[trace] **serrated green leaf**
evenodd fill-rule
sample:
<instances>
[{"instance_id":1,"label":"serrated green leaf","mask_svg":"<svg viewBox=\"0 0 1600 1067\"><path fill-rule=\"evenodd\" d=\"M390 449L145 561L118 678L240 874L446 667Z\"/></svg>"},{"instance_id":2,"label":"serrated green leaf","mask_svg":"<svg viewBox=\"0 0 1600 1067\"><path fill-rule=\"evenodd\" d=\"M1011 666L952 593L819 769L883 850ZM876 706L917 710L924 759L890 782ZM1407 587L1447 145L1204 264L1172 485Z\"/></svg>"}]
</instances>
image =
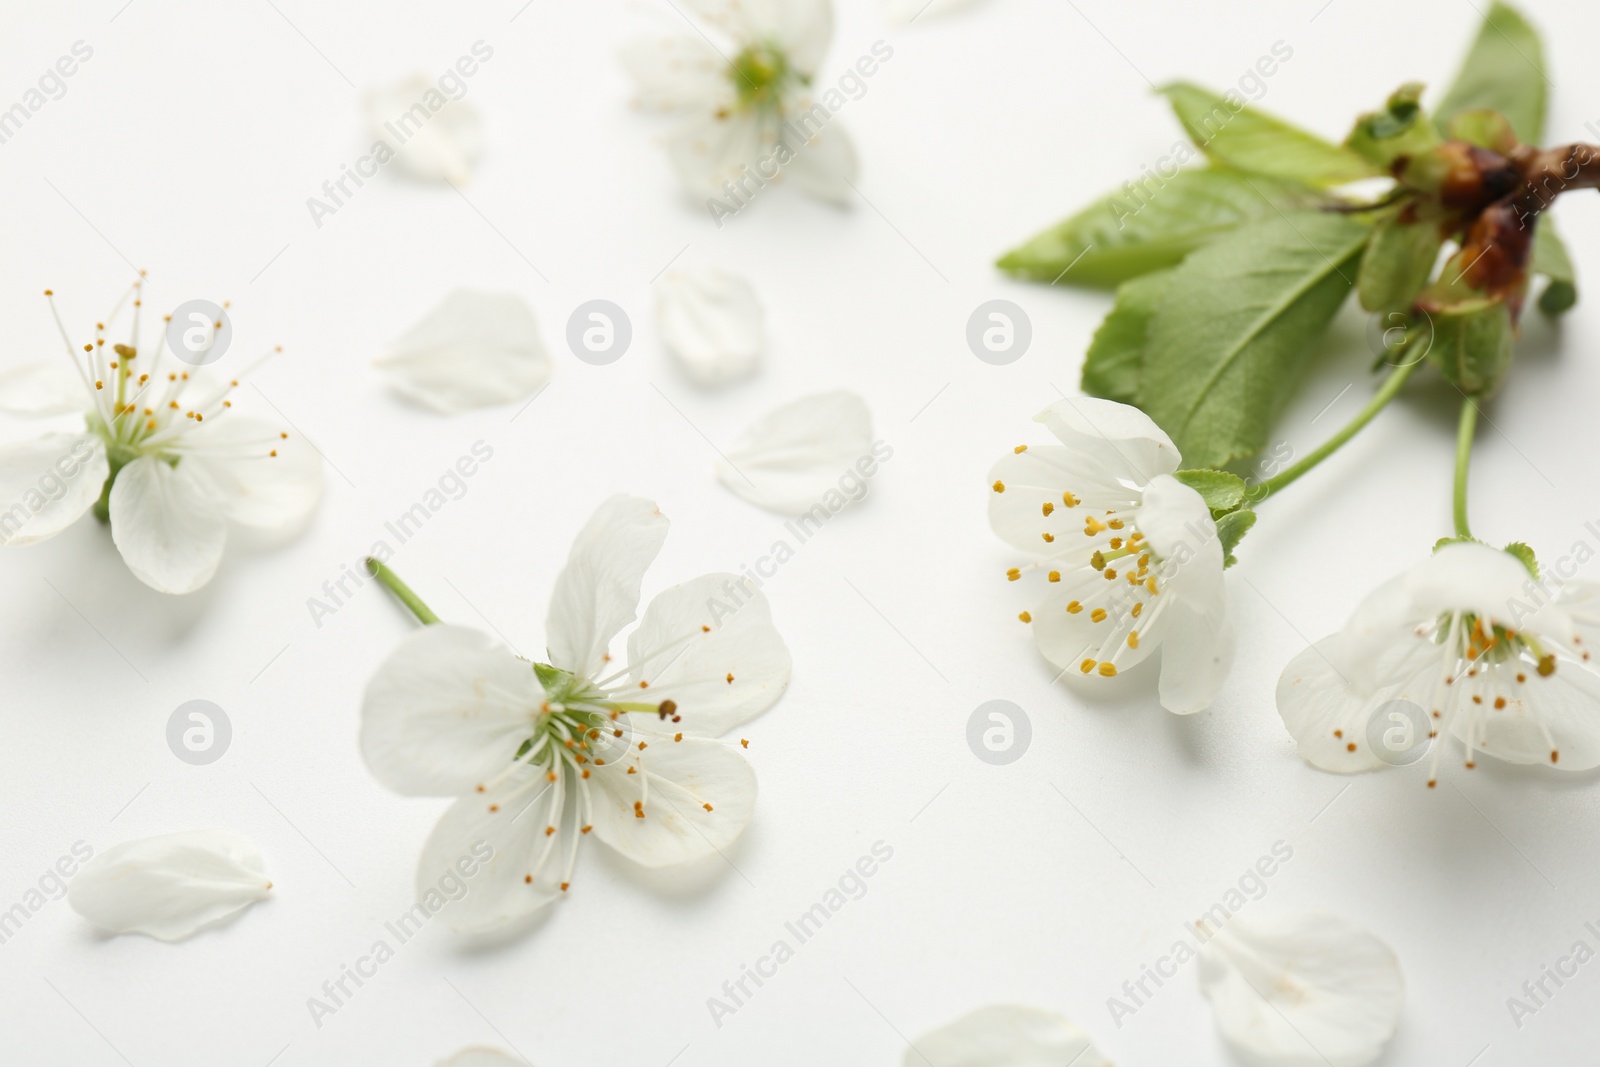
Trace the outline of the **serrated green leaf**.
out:
<instances>
[{"instance_id":1,"label":"serrated green leaf","mask_svg":"<svg viewBox=\"0 0 1600 1067\"><path fill-rule=\"evenodd\" d=\"M1552 317L1564 313L1577 303L1574 268L1564 243L1554 229L1553 220L1546 211L1536 222L1530 268L1533 273L1545 276L1550 280L1537 302L1541 311Z\"/></svg>"},{"instance_id":2,"label":"serrated green leaf","mask_svg":"<svg viewBox=\"0 0 1600 1067\"><path fill-rule=\"evenodd\" d=\"M1442 131L1449 128L1450 121L1458 112L1480 108L1498 111L1508 119L1520 141L1530 144L1541 144L1546 111L1547 87L1543 45L1536 30L1514 8L1498 1L1493 3L1456 78L1439 105L1435 119Z\"/></svg>"},{"instance_id":3,"label":"serrated green leaf","mask_svg":"<svg viewBox=\"0 0 1600 1067\"><path fill-rule=\"evenodd\" d=\"M1144 274L1176 265L1192 251L1246 223L1282 212L1316 206L1323 200L1319 193L1303 185L1215 168L1180 171L1168 180L1156 176L1101 199L1000 257L998 268L1029 280L1107 289Z\"/></svg>"},{"instance_id":4,"label":"serrated green leaf","mask_svg":"<svg viewBox=\"0 0 1600 1067\"><path fill-rule=\"evenodd\" d=\"M1189 469L1175 472L1173 477L1198 492L1213 513L1232 511L1244 501L1246 485L1242 478L1229 472L1207 469Z\"/></svg>"},{"instance_id":5,"label":"serrated green leaf","mask_svg":"<svg viewBox=\"0 0 1600 1067\"><path fill-rule=\"evenodd\" d=\"M1513 542L1506 545L1504 551L1520 560L1537 582L1540 576L1540 571L1536 556L1533 549L1525 543L1519 542Z\"/></svg>"},{"instance_id":6,"label":"serrated green leaf","mask_svg":"<svg viewBox=\"0 0 1600 1067\"><path fill-rule=\"evenodd\" d=\"M1312 212L1271 219L1246 227L1192 255L1174 273L1161 306L1151 321L1138 403L1175 440L1186 464L1216 468L1260 450L1330 319L1349 293L1371 225L1341 214Z\"/></svg>"},{"instance_id":7,"label":"serrated green leaf","mask_svg":"<svg viewBox=\"0 0 1600 1067\"><path fill-rule=\"evenodd\" d=\"M1229 567L1238 562L1233 554L1234 549L1256 522L1257 514L1251 509L1240 509L1222 516L1215 521L1224 554L1224 566Z\"/></svg>"},{"instance_id":8,"label":"serrated green leaf","mask_svg":"<svg viewBox=\"0 0 1600 1067\"><path fill-rule=\"evenodd\" d=\"M1380 221L1373 231L1371 241L1362 260L1357 282L1358 297L1363 308L1369 311L1401 310L1407 308L1428 282L1443 242L1438 225L1427 221L1402 221L1402 215L1393 215Z\"/></svg>"},{"instance_id":9,"label":"serrated green leaf","mask_svg":"<svg viewBox=\"0 0 1600 1067\"><path fill-rule=\"evenodd\" d=\"M1187 134L1212 160L1232 168L1314 186L1330 186L1380 174L1372 165L1357 154L1248 106L1237 93L1231 93L1238 103L1189 83L1177 82L1158 90L1168 98Z\"/></svg>"},{"instance_id":10,"label":"serrated green leaf","mask_svg":"<svg viewBox=\"0 0 1600 1067\"><path fill-rule=\"evenodd\" d=\"M1086 394L1130 404L1136 403L1143 365L1148 324L1164 296L1172 271L1168 269L1151 273L1127 282L1118 288L1114 306L1098 328L1089 347L1082 372L1081 385Z\"/></svg>"}]
</instances>

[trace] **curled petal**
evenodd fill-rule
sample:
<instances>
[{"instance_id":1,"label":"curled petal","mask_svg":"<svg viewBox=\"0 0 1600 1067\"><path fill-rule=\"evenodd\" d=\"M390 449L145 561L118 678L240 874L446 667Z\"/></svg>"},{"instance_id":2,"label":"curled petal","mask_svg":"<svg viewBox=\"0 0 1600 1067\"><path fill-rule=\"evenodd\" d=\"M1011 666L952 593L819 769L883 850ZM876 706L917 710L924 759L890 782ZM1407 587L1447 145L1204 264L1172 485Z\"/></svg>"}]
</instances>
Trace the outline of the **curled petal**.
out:
<instances>
[{"instance_id":1,"label":"curled petal","mask_svg":"<svg viewBox=\"0 0 1600 1067\"><path fill-rule=\"evenodd\" d=\"M1008 1005L982 1007L943 1027L917 1038L904 1055L904 1067L1083 1067L1111 1067L1111 1063L1093 1045L1087 1035L1063 1017L1041 1009Z\"/></svg>"},{"instance_id":2,"label":"curled petal","mask_svg":"<svg viewBox=\"0 0 1600 1067\"><path fill-rule=\"evenodd\" d=\"M73 909L100 928L115 933L141 933L165 941L180 940L227 919L268 895L272 883L264 876L264 864L259 850L250 842L228 830L212 829L171 834L121 843L91 858L69 885L68 899Z\"/></svg>"},{"instance_id":3,"label":"curled petal","mask_svg":"<svg viewBox=\"0 0 1600 1067\"><path fill-rule=\"evenodd\" d=\"M1201 990L1209 997L1220 1032L1245 1060L1289 1067L1362 1067L1378 1057L1398 1026L1405 992L1398 962L1392 950L1370 932L1337 916L1316 912L1263 919L1235 916L1200 949Z\"/></svg>"},{"instance_id":4,"label":"curled petal","mask_svg":"<svg viewBox=\"0 0 1600 1067\"><path fill-rule=\"evenodd\" d=\"M414 178L464 184L483 151L482 125L476 108L466 100L446 98L435 79L418 73L399 82L369 90L363 100L372 134L396 152L395 164Z\"/></svg>"},{"instance_id":5,"label":"curled petal","mask_svg":"<svg viewBox=\"0 0 1600 1067\"><path fill-rule=\"evenodd\" d=\"M773 410L747 429L716 469L722 485L754 504L784 514L803 515L822 509L832 514L848 503L840 485L847 474L852 484L859 484L858 465L874 462L871 417L863 400L852 392L838 391L806 397Z\"/></svg>"},{"instance_id":6,"label":"curled petal","mask_svg":"<svg viewBox=\"0 0 1600 1067\"><path fill-rule=\"evenodd\" d=\"M505 771L520 745L530 736L543 695L530 664L521 660L487 636L464 627L431 624L404 639L369 681L363 701L360 746L370 770L388 787L405 795L461 795Z\"/></svg>"},{"instance_id":7,"label":"curled petal","mask_svg":"<svg viewBox=\"0 0 1600 1067\"><path fill-rule=\"evenodd\" d=\"M590 816L596 835L630 860L649 867L675 866L693 862L731 846L751 819L756 795L756 780L751 766L735 748L715 740L686 736L680 741L636 726L631 735L636 745L626 760L596 769L589 781L594 810Z\"/></svg>"},{"instance_id":8,"label":"curled petal","mask_svg":"<svg viewBox=\"0 0 1600 1067\"><path fill-rule=\"evenodd\" d=\"M641 698L673 701L682 721L673 728L697 736L716 737L757 715L777 701L790 681L791 654L771 622L769 601L745 579L729 574L708 574L664 591L652 600L628 642L629 684Z\"/></svg>"},{"instance_id":9,"label":"curled petal","mask_svg":"<svg viewBox=\"0 0 1600 1067\"><path fill-rule=\"evenodd\" d=\"M1036 416L1063 444L1097 463L1104 470L1115 472L1125 479L1142 484L1161 474L1169 474L1178 469L1182 457L1168 435L1142 411L1132 406L1093 397L1073 397L1057 401Z\"/></svg>"},{"instance_id":10,"label":"curled petal","mask_svg":"<svg viewBox=\"0 0 1600 1067\"><path fill-rule=\"evenodd\" d=\"M103 442L95 435L54 433L0 449L0 545L25 545L52 537L82 516L97 501L109 472Z\"/></svg>"},{"instance_id":11,"label":"curled petal","mask_svg":"<svg viewBox=\"0 0 1600 1067\"><path fill-rule=\"evenodd\" d=\"M526 303L514 294L461 289L454 292L418 323L391 343L376 365L387 374L394 388L410 399L447 415L529 397L548 382L552 365L539 335L537 323Z\"/></svg>"},{"instance_id":12,"label":"curled petal","mask_svg":"<svg viewBox=\"0 0 1600 1067\"><path fill-rule=\"evenodd\" d=\"M762 309L748 281L717 269L669 271L658 284L656 306L661 338L691 379L703 386L721 385L749 376L757 369L762 349Z\"/></svg>"},{"instance_id":13,"label":"curled petal","mask_svg":"<svg viewBox=\"0 0 1600 1067\"><path fill-rule=\"evenodd\" d=\"M603 502L577 536L567 562L556 580L547 620L548 651L552 665L591 679L598 677L606 660L611 640L635 618L644 574L656 557L667 534L669 522L652 501L619 494Z\"/></svg>"},{"instance_id":14,"label":"curled petal","mask_svg":"<svg viewBox=\"0 0 1600 1067\"><path fill-rule=\"evenodd\" d=\"M227 523L224 511L214 497L210 481L197 465L181 460L175 465L154 456L140 456L121 469L112 485L109 506L113 540L133 574L146 584L165 593L180 594L194 591L209 582L220 562L226 540Z\"/></svg>"}]
</instances>

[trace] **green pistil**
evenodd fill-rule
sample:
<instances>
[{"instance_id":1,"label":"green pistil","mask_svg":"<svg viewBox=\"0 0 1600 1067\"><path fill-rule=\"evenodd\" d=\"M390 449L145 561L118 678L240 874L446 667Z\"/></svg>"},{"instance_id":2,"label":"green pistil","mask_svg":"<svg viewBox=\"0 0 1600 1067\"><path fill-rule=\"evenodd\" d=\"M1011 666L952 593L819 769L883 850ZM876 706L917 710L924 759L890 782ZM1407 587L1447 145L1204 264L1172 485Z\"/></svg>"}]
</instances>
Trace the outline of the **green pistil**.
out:
<instances>
[{"instance_id":1,"label":"green pistil","mask_svg":"<svg viewBox=\"0 0 1600 1067\"><path fill-rule=\"evenodd\" d=\"M749 109L776 109L788 83L797 77L790 67L784 53L775 47L757 44L749 46L733 58L726 73L735 88L740 108Z\"/></svg>"}]
</instances>

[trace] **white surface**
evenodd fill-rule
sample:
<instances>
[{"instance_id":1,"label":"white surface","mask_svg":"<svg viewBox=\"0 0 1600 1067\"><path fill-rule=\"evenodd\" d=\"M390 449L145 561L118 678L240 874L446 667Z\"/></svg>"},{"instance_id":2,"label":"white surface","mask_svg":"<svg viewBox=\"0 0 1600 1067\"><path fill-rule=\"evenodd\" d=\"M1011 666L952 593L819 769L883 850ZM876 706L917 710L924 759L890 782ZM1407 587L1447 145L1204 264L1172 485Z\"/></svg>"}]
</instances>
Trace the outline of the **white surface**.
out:
<instances>
[{"instance_id":1,"label":"white surface","mask_svg":"<svg viewBox=\"0 0 1600 1067\"><path fill-rule=\"evenodd\" d=\"M1218 705L1187 720L1162 712L1146 684L1093 704L1058 686L1014 617L1028 600L1001 576L1014 559L986 527L984 472L1003 449L1038 437L1028 418L1067 389L1108 297L1005 281L992 257L1168 153L1179 132L1140 74L1228 86L1279 38L1294 48L1262 104L1331 137L1406 78L1446 81L1480 18L1473 5L1358 0L1134 5L1003 0L896 28L875 1L845 6L824 80L884 37L896 52L842 116L863 153L862 204L843 212L777 189L719 229L675 188L654 118L630 112L617 45L678 15L619 3L494 3L343 5L98 0L88 5L6 5L0 107L80 38L95 56L0 153L2 365L60 351L40 290L53 285L77 333L108 311L135 264L150 269L152 306L231 297L239 358L278 342L287 350L253 380L330 459L328 496L307 537L279 551L230 551L210 588L178 600L140 586L92 520L47 544L0 554L2 908L72 847L211 825L229 826L263 846L275 899L184 945L98 937L62 902L49 903L0 949L0 1023L8 1062L158 1065L428 1064L467 1043L514 1046L535 1064L897 1064L910 1037L992 1001L1021 1001L1068 1013L1120 1064L1229 1064L1190 966L1118 1029L1105 1005L1280 838L1295 849L1251 911L1330 908L1375 931L1400 954L1410 999L1385 1065L1573 1063L1589 1057L1600 964L1586 967L1517 1030L1505 1002L1600 920L1596 778L1456 765L1432 793L1416 770L1340 780L1302 765L1271 704L1279 669L1306 641L1335 629L1371 583L1417 558L1446 531L1453 406L1422 382L1342 455L1267 507L1230 574L1242 651ZM534 936L490 952L465 953L439 924L405 946L319 1030L305 1004L408 908L417 850L445 802L394 797L368 776L354 745L360 688L411 621L371 584L318 629L305 606L479 439L495 455L392 561L441 614L538 649L550 582L595 502L620 489L655 497L675 524L646 589L756 560L784 527L714 484L712 447L785 398L839 386L861 391L894 452L864 502L835 517L766 587L796 662L791 692L746 732L763 791L752 830L723 864L674 881L643 877L592 849L568 898ZM1600 206L1586 193L1557 208L1586 291L1558 332L1532 314L1514 378L1489 413L1472 482L1478 531L1559 556L1600 516L1595 471ZM370 364L384 342L459 285L523 293L558 363L551 386L513 423L513 407L442 419L396 399ZM304 200L366 150L358 89L450 64L481 37L496 53L469 84L486 122L487 156L464 195L383 175L317 230ZM769 308L770 356L759 378L713 395L690 388L653 337L649 283L678 258L746 272ZM1594 5L1529 1L1552 52L1551 139L1579 138L1600 97ZM894 858L719 1031L705 1005L881 838ZM1280 434L1302 453L1356 410L1370 388L1361 317L1348 314ZM568 313L597 296L630 309L634 348L611 367L581 364L562 341ZM1029 310L1034 348L1009 368L980 364L963 341L969 311L1000 295ZM1009 768L981 764L964 741L968 714L990 698L1015 700L1032 716L1032 748ZM208 768L175 760L163 737L173 708L200 697L232 716L232 750Z\"/></svg>"}]
</instances>

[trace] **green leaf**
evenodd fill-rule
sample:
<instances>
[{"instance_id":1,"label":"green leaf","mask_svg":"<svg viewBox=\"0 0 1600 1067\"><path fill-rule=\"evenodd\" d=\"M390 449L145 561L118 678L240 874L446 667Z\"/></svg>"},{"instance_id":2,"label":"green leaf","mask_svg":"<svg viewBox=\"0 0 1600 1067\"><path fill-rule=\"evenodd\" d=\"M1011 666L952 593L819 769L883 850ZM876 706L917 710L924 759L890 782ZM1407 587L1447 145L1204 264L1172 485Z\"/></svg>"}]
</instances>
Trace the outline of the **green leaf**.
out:
<instances>
[{"instance_id":1,"label":"green leaf","mask_svg":"<svg viewBox=\"0 0 1600 1067\"><path fill-rule=\"evenodd\" d=\"M1270 426L1289 397L1317 341L1353 285L1357 262L1370 233L1370 224L1334 213L1302 213L1253 224L1192 255L1175 271L1164 301L1150 324L1139 405L1172 436L1187 464L1218 469L1233 459L1252 454L1265 446Z\"/></svg>"},{"instance_id":2,"label":"green leaf","mask_svg":"<svg viewBox=\"0 0 1600 1067\"><path fill-rule=\"evenodd\" d=\"M1520 560L1537 582L1540 576L1540 571L1536 556L1533 549L1525 543L1519 542L1513 542L1506 545L1503 550Z\"/></svg>"},{"instance_id":3,"label":"green leaf","mask_svg":"<svg viewBox=\"0 0 1600 1067\"><path fill-rule=\"evenodd\" d=\"M1536 223L1530 268L1532 272L1546 277L1550 280L1537 302L1541 311L1552 317L1564 313L1577 303L1574 268L1564 243L1554 229L1552 220L1546 212L1541 215Z\"/></svg>"},{"instance_id":4,"label":"green leaf","mask_svg":"<svg viewBox=\"0 0 1600 1067\"><path fill-rule=\"evenodd\" d=\"M1346 139L1345 146L1367 160L1385 173L1390 172L1396 160L1415 156L1436 146L1440 140L1439 133L1423 114L1419 101L1423 88L1422 83L1406 83L1388 97L1384 110L1362 115Z\"/></svg>"},{"instance_id":5,"label":"green leaf","mask_svg":"<svg viewBox=\"0 0 1600 1067\"><path fill-rule=\"evenodd\" d=\"M1514 328L1509 307L1504 301L1484 297L1461 301L1444 308L1427 308L1434 336L1427 355L1446 378L1469 396L1489 395L1499 386L1511 364Z\"/></svg>"},{"instance_id":6,"label":"green leaf","mask_svg":"<svg viewBox=\"0 0 1600 1067\"><path fill-rule=\"evenodd\" d=\"M1232 511L1244 501L1246 486L1242 478L1229 472L1207 469L1190 469L1174 472L1174 478L1198 492L1214 514Z\"/></svg>"},{"instance_id":7,"label":"green leaf","mask_svg":"<svg viewBox=\"0 0 1600 1067\"><path fill-rule=\"evenodd\" d=\"M1502 154L1508 154L1518 143L1515 133L1508 119L1498 111L1480 108L1460 111L1449 122L1448 135L1451 139L1463 141Z\"/></svg>"},{"instance_id":8,"label":"green leaf","mask_svg":"<svg viewBox=\"0 0 1600 1067\"><path fill-rule=\"evenodd\" d=\"M1002 256L996 263L1001 270L1031 280L1107 289L1144 274L1176 265L1195 249L1243 224L1284 211L1316 206L1323 198L1306 186L1220 169L1181 170L1168 180L1154 174L1138 185L1129 182L1121 192L1110 194Z\"/></svg>"},{"instance_id":9,"label":"green leaf","mask_svg":"<svg viewBox=\"0 0 1600 1067\"><path fill-rule=\"evenodd\" d=\"M1463 65L1438 108L1435 118L1441 129L1449 129L1450 120L1459 112L1480 107L1501 112L1509 121L1521 142L1536 145L1542 142L1546 105L1546 78L1543 47L1537 32L1513 7L1496 1L1491 7Z\"/></svg>"},{"instance_id":10,"label":"green leaf","mask_svg":"<svg viewBox=\"0 0 1600 1067\"><path fill-rule=\"evenodd\" d=\"M1404 213L1386 218L1377 224L1362 262L1357 282L1358 296L1362 307L1369 311L1400 310L1408 308L1430 278L1443 241L1438 224L1428 221L1401 221Z\"/></svg>"},{"instance_id":11,"label":"green leaf","mask_svg":"<svg viewBox=\"0 0 1600 1067\"><path fill-rule=\"evenodd\" d=\"M1118 288L1114 306L1097 330L1087 352L1081 382L1084 393L1129 404L1136 403L1143 366L1148 324L1164 296L1172 271L1168 269L1151 273L1126 282Z\"/></svg>"},{"instance_id":12,"label":"green leaf","mask_svg":"<svg viewBox=\"0 0 1600 1067\"><path fill-rule=\"evenodd\" d=\"M1314 186L1329 186L1380 174L1372 165L1353 152L1249 107L1236 91L1222 97L1189 83L1177 82L1158 90L1166 95L1190 138L1213 160L1228 167Z\"/></svg>"},{"instance_id":13,"label":"green leaf","mask_svg":"<svg viewBox=\"0 0 1600 1067\"><path fill-rule=\"evenodd\" d=\"M1256 513L1249 509L1240 509L1222 516L1215 521L1225 557L1224 566L1229 568L1237 562L1233 553L1234 549L1256 522Z\"/></svg>"}]
</instances>

